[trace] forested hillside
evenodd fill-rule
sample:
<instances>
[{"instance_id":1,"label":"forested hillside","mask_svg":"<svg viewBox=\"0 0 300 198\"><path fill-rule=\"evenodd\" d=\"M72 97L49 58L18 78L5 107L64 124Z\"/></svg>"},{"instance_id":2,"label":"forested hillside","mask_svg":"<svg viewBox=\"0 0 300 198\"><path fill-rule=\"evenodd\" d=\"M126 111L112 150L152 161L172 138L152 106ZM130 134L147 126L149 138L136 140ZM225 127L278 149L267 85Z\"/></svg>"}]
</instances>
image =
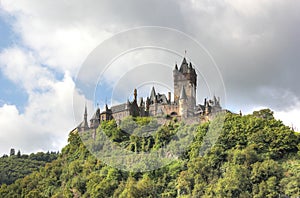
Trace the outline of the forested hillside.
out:
<instances>
[{"instance_id":1,"label":"forested hillside","mask_svg":"<svg viewBox=\"0 0 300 198\"><path fill-rule=\"evenodd\" d=\"M14 182L14 181L27 175L33 172L38 170L46 164L56 159L58 155L56 152L46 152L48 153L39 152L35 154L33 153L29 155L25 154L21 154L19 150L16 155L15 153L15 149L11 149L10 154L10 156L6 155L3 155L0 159L0 185L3 184L10 184Z\"/></svg>"},{"instance_id":2,"label":"forested hillside","mask_svg":"<svg viewBox=\"0 0 300 198\"><path fill-rule=\"evenodd\" d=\"M295 197L300 196L300 135L274 118L270 110L266 109L244 116L227 113L221 133L215 145L203 157L199 154L203 139L208 130L209 123L194 126L195 134L193 141L188 148L175 162L156 170L140 173L123 171L107 165L89 153L77 133L69 133L69 143L62 151L58 158L39 170L9 185L3 184L0 189L0 197L129 197L280 197ZM179 127L191 128L181 123L173 121L166 125L159 127L154 137L148 137L138 138L137 136L125 134L114 121L102 122L101 128L113 141L132 151L139 152L156 149L170 142ZM145 124L152 121L144 118L132 118L121 124L135 125L135 131L139 131Z\"/></svg>"}]
</instances>

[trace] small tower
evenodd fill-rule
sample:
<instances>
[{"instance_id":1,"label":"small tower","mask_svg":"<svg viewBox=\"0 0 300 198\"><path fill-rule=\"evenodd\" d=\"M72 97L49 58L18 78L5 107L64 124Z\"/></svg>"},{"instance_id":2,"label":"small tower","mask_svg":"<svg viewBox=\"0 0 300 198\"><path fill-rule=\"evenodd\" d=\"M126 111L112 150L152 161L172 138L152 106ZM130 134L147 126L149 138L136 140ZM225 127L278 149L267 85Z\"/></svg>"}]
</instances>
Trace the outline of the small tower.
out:
<instances>
[{"instance_id":1,"label":"small tower","mask_svg":"<svg viewBox=\"0 0 300 198\"><path fill-rule=\"evenodd\" d=\"M187 118L188 116L188 112L187 97L184 86L182 86L181 91L180 97L179 100L179 113L182 117L183 118Z\"/></svg>"},{"instance_id":2,"label":"small tower","mask_svg":"<svg viewBox=\"0 0 300 198\"><path fill-rule=\"evenodd\" d=\"M146 109L145 104L143 100L143 97L140 97L139 104L139 108L140 114L139 112L140 116L145 116L145 107Z\"/></svg>"},{"instance_id":3,"label":"small tower","mask_svg":"<svg viewBox=\"0 0 300 198\"><path fill-rule=\"evenodd\" d=\"M137 102L137 89L134 89L134 102Z\"/></svg>"},{"instance_id":4,"label":"small tower","mask_svg":"<svg viewBox=\"0 0 300 198\"><path fill-rule=\"evenodd\" d=\"M87 108L85 104L84 114L84 118L82 122L77 126L77 128L79 132L83 132L89 129L87 118Z\"/></svg>"},{"instance_id":5,"label":"small tower","mask_svg":"<svg viewBox=\"0 0 300 198\"><path fill-rule=\"evenodd\" d=\"M109 110L107 103L105 106L105 111L103 111L100 115L101 122L102 121L107 121L112 119L112 112L110 108Z\"/></svg>"},{"instance_id":6,"label":"small tower","mask_svg":"<svg viewBox=\"0 0 300 198\"><path fill-rule=\"evenodd\" d=\"M152 104L157 103L157 99L155 89L153 85L150 96L150 103Z\"/></svg>"},{"instance_id":7,"label":"small tower","mask_svg":"<svg viewBox=\"0 0 300 198\"><path fill-rule=\"evenodd\" d=\"M206 116L209 114L209 103L205 97L205 103L204 101L205 108L205 112L204 112Z\"/></svg>"}]
</instances>

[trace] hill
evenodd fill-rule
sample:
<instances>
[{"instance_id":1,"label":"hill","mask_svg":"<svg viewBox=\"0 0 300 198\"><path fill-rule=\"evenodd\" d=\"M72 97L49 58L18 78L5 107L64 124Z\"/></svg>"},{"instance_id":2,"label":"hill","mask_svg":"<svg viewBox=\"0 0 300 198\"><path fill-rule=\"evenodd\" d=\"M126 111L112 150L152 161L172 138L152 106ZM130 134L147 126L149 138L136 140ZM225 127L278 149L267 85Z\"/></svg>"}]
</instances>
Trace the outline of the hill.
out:
<instances>
[{"instance_id":1,"label":"hill","mask_svg":"<svg viewBox=\"0 0 300 198\"><path fill-rule=\"evenodd\" d=\"M29 155L23 154L22 156L20 151L19 150L15 156L15 154L14 149L11 149L10 156L4 155L0 158L0 184L10 184L14 182L14 181L27 175L33 172L38 170L46 164L56 159L58 155L57 153L53 152L46 152L48 153L39 152L35 154L33 153Z\"/></svg>"},{"instance_id":2,"label":"hill","mask_svg":"<svg viewBox=\"0 0 300 198\"><path fill-rule=\"evenodd\" d=\"M244 116L227 113L221 133L215 145L204 156L198 155L204 138L209 128L209 123L194 126L195 136L188 148L175 162L161 168L143 173L123 171L107 165L102 161L94 157L87 149L76 132L69 135L69 143L62 151L58 158L36 172L16 181L10 185L3 184L0 189L0 197L279 197L296 197L300 195L300 135L286 126L280 121L274 119L273 114L270 110L266 109ZM173 141L172 137L179 127L191 128L181 123L171 122L167 125L160 127L153 137L145 137L139 138L133 134L129 136L112 121L102 123L97 130L102 129L111 140L121 145L126 149L137 152L154 150ZM136 132L151 120L143 118L132 118L124 123L133 124Z\"/></svg>"}]
</instances>

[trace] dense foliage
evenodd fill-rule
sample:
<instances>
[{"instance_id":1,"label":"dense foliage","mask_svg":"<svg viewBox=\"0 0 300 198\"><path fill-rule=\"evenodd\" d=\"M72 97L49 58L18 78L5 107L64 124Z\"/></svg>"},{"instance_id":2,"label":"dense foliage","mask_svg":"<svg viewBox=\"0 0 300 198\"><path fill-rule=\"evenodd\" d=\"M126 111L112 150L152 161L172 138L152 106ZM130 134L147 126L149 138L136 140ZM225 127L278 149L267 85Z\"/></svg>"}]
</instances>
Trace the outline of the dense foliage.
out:
<instances>
[{"instance_id":1,"label":"dense foliage","mask_svg":"<svg viewBox=\"0 0 300 198\"><path fill-rule=\"evenodd\" d=\"M300 195L300 135L282 124L282 122L274 119L271 110L263 110L252 113L254 115L241 116L229 113L227 114L222 131L215 145L203 156L199 155L204 137L208 130L209 123L193 126L196 132L193 142L177 161L159 169L142 173L122 171L106 165L100 160L91 155L76 132L70 133L69 142L58 158L41 169L10 185L2 185L0 189L0 197L140 197L280 197L296 197ZM190 131L191 127L181 123L171 122L165 126L159 127L153 137L146 136L142 137L137 135L142 127L151 120L144 118L128 118L122 129L112 121L104 122L100 127L113 141L132 151L139 152L156 149L170 142L178 127L187 127ZM124 127L133 127L135 132L130 135L124 133Z\"/></svg>"},{"instance_id":2,"label":"dense foliage","mask_svg":"<svg viewBox=\"0 0 300 198\"><path fill-rule=\"evenodd\" d=\"M48 162L50 162L57 158L58 154L54 152L46 152L48 153L39 152L35 154L33 153L29 155L23 154L22 156L20 151L18 151L16 155L13 148L12 150L11 148L10 156L4 155L0 158L0 184L10 184L14 182L14 181L27 175L33 172L38 170L42 167Z\"/></svg>"}]
</instances>

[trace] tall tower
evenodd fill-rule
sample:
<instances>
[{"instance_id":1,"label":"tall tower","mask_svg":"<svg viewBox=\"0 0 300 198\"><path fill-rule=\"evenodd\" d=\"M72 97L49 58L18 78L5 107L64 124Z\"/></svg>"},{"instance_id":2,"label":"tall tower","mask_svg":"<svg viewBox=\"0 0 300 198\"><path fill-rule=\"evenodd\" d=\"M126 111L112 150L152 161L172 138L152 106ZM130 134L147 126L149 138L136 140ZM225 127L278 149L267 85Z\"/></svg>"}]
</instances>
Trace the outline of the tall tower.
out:
<instances>
[{"instance_id":1,"label":"tall tower","mask_svg":"<svg viewBox=\"0 0 300 198\"><path fill-rule=\"evenodd\" d=\"M191 62L188 64L185 57L184 57L181 65L179 69L176 63L175 68L173 71L174 85L174 102L178 104L179 104L179 100L180 94L182 87L184 87L187 98L187 103L188 109L193 110L196 106L196 95L197 79L197 75L195 70L193 67Z\"/></svg>"}]
</instances>

